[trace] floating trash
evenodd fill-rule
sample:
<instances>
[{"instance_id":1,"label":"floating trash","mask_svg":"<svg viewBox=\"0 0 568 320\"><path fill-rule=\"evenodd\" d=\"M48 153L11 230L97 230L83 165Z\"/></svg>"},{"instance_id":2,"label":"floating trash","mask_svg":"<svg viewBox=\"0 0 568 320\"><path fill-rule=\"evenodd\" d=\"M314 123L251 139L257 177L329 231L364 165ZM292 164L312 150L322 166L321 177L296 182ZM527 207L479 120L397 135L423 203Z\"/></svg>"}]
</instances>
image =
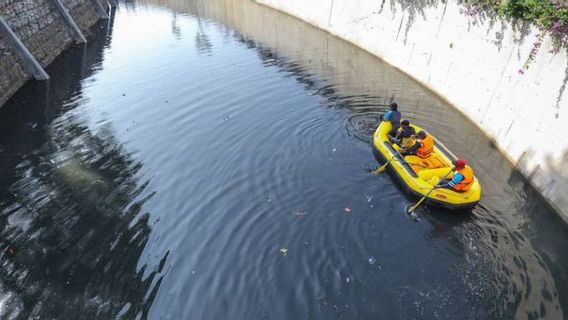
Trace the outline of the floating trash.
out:
<instances>
[{"instance_id":1,"label":"floating trash","mask_svg":"<svg viewBox=\"0 0 568 320\"><path fill-rule=\"evenodd\" d=\"M39 129L39 124L37 123L28 123L27 126L28 130L31 131L37 131L35 130Z\"/></svg>"},{"instance_id":2,"label":"floating trash","mask_svg":"<svg viewBox=\"0 0 568 320\"><path fill-rule=\"evenodd\" d=\"M376 259L373 257L369 257L368 262L370 263L368 264L374 265L376 263Z\"/></svg>"},{"instance_id":3,"label":"floating trash","mask_svg":"<svg viewBox=\"0 0 568 320\"><path fill-rule=\"evenodd\" d=\"M279 251L282 253L280 254L286 255L288 251L289 250L285 248L281 248Z\"/></svg>"},{"instance_id":4,"label":"floating trash","mask_svg":"<svg viewBox=\"0 0 568 320\"><path fill-rule=\"evenodd\" d=\"M351 209L347 207L344 208L345 212L350 213L352 212L352 209Z\"/></svg>"}]
</instances>

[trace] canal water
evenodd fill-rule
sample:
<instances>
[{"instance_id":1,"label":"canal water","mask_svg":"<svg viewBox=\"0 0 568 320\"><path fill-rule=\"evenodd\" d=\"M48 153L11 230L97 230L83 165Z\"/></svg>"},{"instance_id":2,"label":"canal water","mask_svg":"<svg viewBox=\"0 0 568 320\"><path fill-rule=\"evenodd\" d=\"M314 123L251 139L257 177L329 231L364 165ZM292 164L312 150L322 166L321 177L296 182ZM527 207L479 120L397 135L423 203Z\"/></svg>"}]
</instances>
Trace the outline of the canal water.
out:
<instances>
[{"instance_id":1,"label":"canal water","mask_svg":"<svg viewBox=\"0 0 568 320\"><path fill-rule=\"evenodd\" d=\"M121 3L109 21L96 25L87 45L72 48L49 67L50 83L31 83L20 90L0 112L0 319L537 319L561 319L568 310L568 229L474 125L434 94L380 60L351 45L291 17L245 0L140 0ZM431 208L420 209L418 222L410 220L403 211L411 201L387 173L377 177L369 172L378 165L368 142L380 115L391 100L398 102L405 118L424 126L456 154L470 160L485 190L481 203L471 212L449 212Z\"/></svg>"}]
</instances>

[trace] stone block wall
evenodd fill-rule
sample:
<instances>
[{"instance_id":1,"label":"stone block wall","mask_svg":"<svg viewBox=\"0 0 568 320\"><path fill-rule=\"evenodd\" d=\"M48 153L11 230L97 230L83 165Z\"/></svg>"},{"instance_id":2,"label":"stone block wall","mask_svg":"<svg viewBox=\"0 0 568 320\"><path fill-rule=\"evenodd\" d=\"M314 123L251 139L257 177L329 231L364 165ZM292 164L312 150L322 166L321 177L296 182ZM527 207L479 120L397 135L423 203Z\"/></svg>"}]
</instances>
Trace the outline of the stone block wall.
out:
<instances>
[{"instance_id":1,"label":"stone block wall","mask_svg":"<svg viewBox=\"0 0 568 320\"><path fill-rule=\"evenodd\" d=\"M22 64L19 58L11 49L1 34L0 35L0 107L7 99L7 98L14 94L17 89L22 86L31 75Z\"/></svg>"},{"instance_id":2,"label":"stone block wall","mask_svg":"<svg viewBox=\"0 0 568 320\"><path fill-rule=\"evenodd\" d=\"M65 24L61 15L57 10L52 0L0 0L0 14L7 22L11 28L41 65L46 67L58 56L73 43L72 35ZM0 108L16 90L31 78L31 74L26 68L23 62L6 40L0 34L0 93ZM67 8L77 24L86 35L89 29L99 20L91 0L62 0L63 5Z\"/></svg>"},{"instance_id":3,"label":"stone block wall","mask_svg":"<svg viewBox=\"0 0 568 320\"><path fill-rule=\"evenodd\" d=\"M96 23L99 19L94 8L93 4L91 0L62 0L63 4L68 8L75 21L79 27L84 33L87 37L89 28Z\"/></svg>"}]
</instances>

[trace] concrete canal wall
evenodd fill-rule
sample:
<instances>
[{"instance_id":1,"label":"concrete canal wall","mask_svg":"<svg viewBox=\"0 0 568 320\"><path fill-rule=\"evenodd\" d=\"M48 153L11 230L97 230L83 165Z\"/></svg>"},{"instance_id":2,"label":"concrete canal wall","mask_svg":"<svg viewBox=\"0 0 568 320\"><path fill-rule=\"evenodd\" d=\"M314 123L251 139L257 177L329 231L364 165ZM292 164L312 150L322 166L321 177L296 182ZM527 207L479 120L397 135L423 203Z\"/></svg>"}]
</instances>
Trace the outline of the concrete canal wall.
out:
<instances>
[{"instance_id":1,"label":"concrete canal wall","mask_svg":"<svg viewBox=\"0 0 568 320\"><path fill-rule=\"evenodd\" d=\"M551 54L551 40L545 37L532 62L524 68L534 43L538 41L538 30L532 26L505 20L488 11L472 12L457 1L422 0L418 1L391 0L257 0L257 2L289 14L327 31L368 51L411 76L447 100L470 119L495 142L496 146L510 159L561 216L568 222L568 95L565 91L568 80L568 55L565 48L556 54Z\"/></svg>"},{"instance_id":2,"label":"concrete canal wall","mask_svg":"<svg viewBox=\"0 0 568 320\"><path fill-rule=\"evenodd\" d=\"M29 66L31 60L35 60L39 68L46 67L59 55L74 42L84 42L88 30L101 18L105 18L106 12L100 12L109 6L106 0L0 0L0 27L0 70L0 107L26 82L34 76L38 77ZM23 47L18 48L15 43L18 39ZM27 58L23 57L23 53L27 49Z\"/></svg>"}]
</instances>

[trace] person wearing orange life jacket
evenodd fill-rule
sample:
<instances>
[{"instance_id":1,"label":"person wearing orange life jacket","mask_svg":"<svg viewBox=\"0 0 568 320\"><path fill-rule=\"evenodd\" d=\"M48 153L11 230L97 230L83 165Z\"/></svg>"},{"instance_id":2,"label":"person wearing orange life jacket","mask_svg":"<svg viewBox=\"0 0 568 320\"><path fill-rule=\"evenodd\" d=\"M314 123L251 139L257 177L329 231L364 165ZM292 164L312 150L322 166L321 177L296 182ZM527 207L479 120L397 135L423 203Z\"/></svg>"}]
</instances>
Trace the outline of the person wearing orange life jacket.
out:
<instances>
[{"instance_id":1,"label":"person wearing orange life jacket","mask_svg":"<svg viewBox=\"0 0 568 320\"><path fill-rule=\"evenodd\" d=\"M401 149L400 152L403 156L411 155L415 155L423 159L429 158L433 151L434 147L434 142L433 137L422 130L417 133L416 138L418 139L414 145L406 149Z\"/></svg>"},{"instance_id":2,"label":"person wearing orange life jacket","mask_svg":"<svg viewBox=\"0 0 568 320\"><path fill-rule=\"evenodd\" d=\"M451 180L441 181L438 183L437 187L441 188L445 188L460 192L464 192L469 190L474 181L474 173L472 168L468 166L466 160L460 159L456 161L454 168L454 175Z\"/></svg>"}]
</instances>

